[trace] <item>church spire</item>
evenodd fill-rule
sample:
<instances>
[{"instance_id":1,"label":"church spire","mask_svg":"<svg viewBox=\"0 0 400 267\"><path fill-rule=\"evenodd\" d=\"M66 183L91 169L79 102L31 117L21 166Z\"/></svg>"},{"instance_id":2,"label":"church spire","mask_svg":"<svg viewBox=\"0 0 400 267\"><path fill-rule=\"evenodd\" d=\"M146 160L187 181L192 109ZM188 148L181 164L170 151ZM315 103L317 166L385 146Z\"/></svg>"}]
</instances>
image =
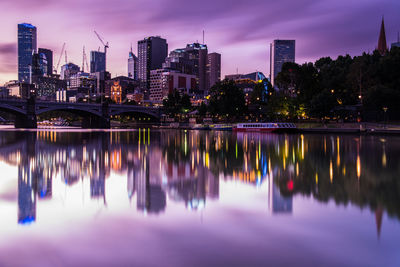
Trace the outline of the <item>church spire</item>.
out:
<instances>
[{"instance_id":1,"label":"church spire","mask_svg":"<svg viewBox=\"0 0 400 267\"><path fill-rule=\"evenodd\" d=\"M384 18L382 16L382 20L381 27L379 37L377 50L378 50L381 55L384 55L387 51L387 47L386 38L384 22Z\"/></svg>"}]
</instances>

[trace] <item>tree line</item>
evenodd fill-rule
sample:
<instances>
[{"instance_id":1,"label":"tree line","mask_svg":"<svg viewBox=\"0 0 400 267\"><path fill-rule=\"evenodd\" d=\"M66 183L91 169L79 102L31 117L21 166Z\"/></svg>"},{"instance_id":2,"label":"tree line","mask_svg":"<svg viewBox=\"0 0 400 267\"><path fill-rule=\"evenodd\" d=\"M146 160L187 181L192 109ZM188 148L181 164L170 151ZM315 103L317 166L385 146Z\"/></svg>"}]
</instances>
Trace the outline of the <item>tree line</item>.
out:
<instances>
[{"instance_id":1,"label":"tree line","mask_svg":"<svg viewBox=\"0 0 400 267\"><path fill-rule=\"evenodd\" d=\"M285 63L275 81L275 88L267 80L256 83L250 92L246 93L245 88L241 88L240 84L230 80L224 80L211 87L208 97L208 104L203 104L197 107L198 114L203 116L208 115L217 116L221 119L229 121L245 120L288 120L311 119L333 119L347 121L381 121L385 119L400 120L400 59L400 48L395 47L383 55L376 51L370 54L365 52L360 56L351 57L350 55L340 56L335 60L328 57L319 58L315 63L298 64L294 63ZM187 95L179 96L173 91L163 103L170 115L194 110Z\"/></svg>"}]
</instances>

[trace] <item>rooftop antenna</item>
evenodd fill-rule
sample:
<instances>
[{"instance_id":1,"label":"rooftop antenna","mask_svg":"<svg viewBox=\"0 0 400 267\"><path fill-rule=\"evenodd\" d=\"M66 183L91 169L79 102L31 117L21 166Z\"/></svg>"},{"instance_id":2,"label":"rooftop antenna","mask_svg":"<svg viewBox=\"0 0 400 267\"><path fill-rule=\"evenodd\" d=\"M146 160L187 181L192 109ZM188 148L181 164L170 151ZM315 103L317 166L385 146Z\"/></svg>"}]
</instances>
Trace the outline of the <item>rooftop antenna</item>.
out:
<instances>
[{"instance_id":1,"label":"rooftop antenna","mask_svg":"<svg viewBox=\"0 0 400 267\"><path fill-rule=\"evenodd\" d=\"M203 44L205 44L205 31L203 29Z\"/></svg>"},{"instance_id":2,"label":"rooftop antenna","mask_svg":"<svg viewBox=\"0 0 400 267\"><path fill-rule=\"evenodd\" d=\"M65 50L65 64L68 64L67 55L67 50Z\"/></svg>"}]
</instances>

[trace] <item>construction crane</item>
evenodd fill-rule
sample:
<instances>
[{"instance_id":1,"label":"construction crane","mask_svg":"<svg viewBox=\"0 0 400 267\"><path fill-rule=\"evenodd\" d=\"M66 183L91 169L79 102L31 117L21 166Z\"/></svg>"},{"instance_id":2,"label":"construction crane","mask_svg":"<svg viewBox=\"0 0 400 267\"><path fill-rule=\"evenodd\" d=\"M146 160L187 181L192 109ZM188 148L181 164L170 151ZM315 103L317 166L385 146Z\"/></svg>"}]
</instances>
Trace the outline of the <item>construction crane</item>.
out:
<instances>
[{"instance_id":1,"label":"construction crane","mask_svg":"<svg viewBox=\"0 0 400 267\"><path fill-rule=\"evenodd\" d=\"M63 44L59 59L58 60L57 64L54 70L55 74L57 74L57 71L59 67L61 60L62 56L63 56L66 44L64 41L64 44Z\"/></svg>"},{"instance_id":2,"label":"construction crane","mask_svg":"<svg viewBox=\"0 0 400 267\"><path fill-rule=\"evenodd\" d=\"M105 43L99 34L95 31L93 32L95 33L97 37L103 45L104 47L105 59L107 55L107 50L109 47L109 43L107 42Z\"/></svg>"}]
</instances>

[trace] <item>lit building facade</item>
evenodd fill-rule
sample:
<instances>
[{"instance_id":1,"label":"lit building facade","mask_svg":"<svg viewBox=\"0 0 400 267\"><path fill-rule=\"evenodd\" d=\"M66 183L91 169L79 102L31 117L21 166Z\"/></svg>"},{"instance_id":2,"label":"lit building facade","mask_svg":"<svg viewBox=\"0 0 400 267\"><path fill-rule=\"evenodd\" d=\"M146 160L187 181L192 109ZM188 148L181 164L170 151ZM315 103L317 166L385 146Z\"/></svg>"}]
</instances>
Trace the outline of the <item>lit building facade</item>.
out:
<instances>
[{"instance_id":1,"label":"lit building facade","mask_svg":"<svg viewBox=\"0 0 400 267\"><path fill-rule=\"evenodd\" d=\"M43 75L51 76L53 73L53 54L52 50L43 48L39 48L38 52L40 60L40 64L42 71L45 74Z\"/></svg>"},{"instance_id":2,"label":"lit building facade","mask_svg":"<svg viewBox=\"0 0 400 267\"><path fill-rule=\"evenodd\" d=\"M188 94L197 88L196 77L195 75L181 73L177 71L168 70L162 69L152 70L150 76L150 100L156 103L161 103L164 98L171 92L175 89Z\"/></svg>"},{"instance_id":3,"label":"lit building facade","mask_svg":"<svg viewBox=\"0 0 400 267\"><path fill-rule=\"evenodd\" d=\"M207 90L208 90L218 82L221 80L221 54L217 53L209 53L207 57L207 82L208 80Z\"/></svg>"},{"instance_id":4,"label":"lit building facade","mask_svg":"<svg viewBox=\"0 0 400 267\"><path fill-rule=\"evenodd\" d=\"M80 67L72 63L68 63L64 65L61 68L60 78L63 80L68 80L71 76L76 74L80 72Z\"/></svg>"},{"instance_id":5,"label":"lit building facade","mask_svg":"<svg viewBox=\"0 0 400 267\"><path fill-rule=\"evenodd\" d=\"M111 87L111 99L115 102L119 104L122 102L122 88L118 80L114 80L116 81L113 81L113 85Z\"/></svg>"},{"instance_id":6,"label":"lit building facade","mask_svg":"<svg viewBox=\"0 0 400 267\"><path fill-rule=\"evenodd\" d=\"M274 87L275 83L275 79L277 76L279 72L281 72L283 64L287 62L295 62L295 40L274 40L272 44L271 42L270 49L270 76L271 82Z\"/></svg>"},{"instance_id":7,"label":"lit building facade","mask_svg":"<svg viewBox=\"0 0 400 267\"><path fill-rule=\"evenodd\" d=\"M18 82L31 83L31 74L32 60L33 54L37 52L37 31L36 27L30 24L26 23L21 23L23 24L18 24Z\"/></svg>"}]
</instances>

